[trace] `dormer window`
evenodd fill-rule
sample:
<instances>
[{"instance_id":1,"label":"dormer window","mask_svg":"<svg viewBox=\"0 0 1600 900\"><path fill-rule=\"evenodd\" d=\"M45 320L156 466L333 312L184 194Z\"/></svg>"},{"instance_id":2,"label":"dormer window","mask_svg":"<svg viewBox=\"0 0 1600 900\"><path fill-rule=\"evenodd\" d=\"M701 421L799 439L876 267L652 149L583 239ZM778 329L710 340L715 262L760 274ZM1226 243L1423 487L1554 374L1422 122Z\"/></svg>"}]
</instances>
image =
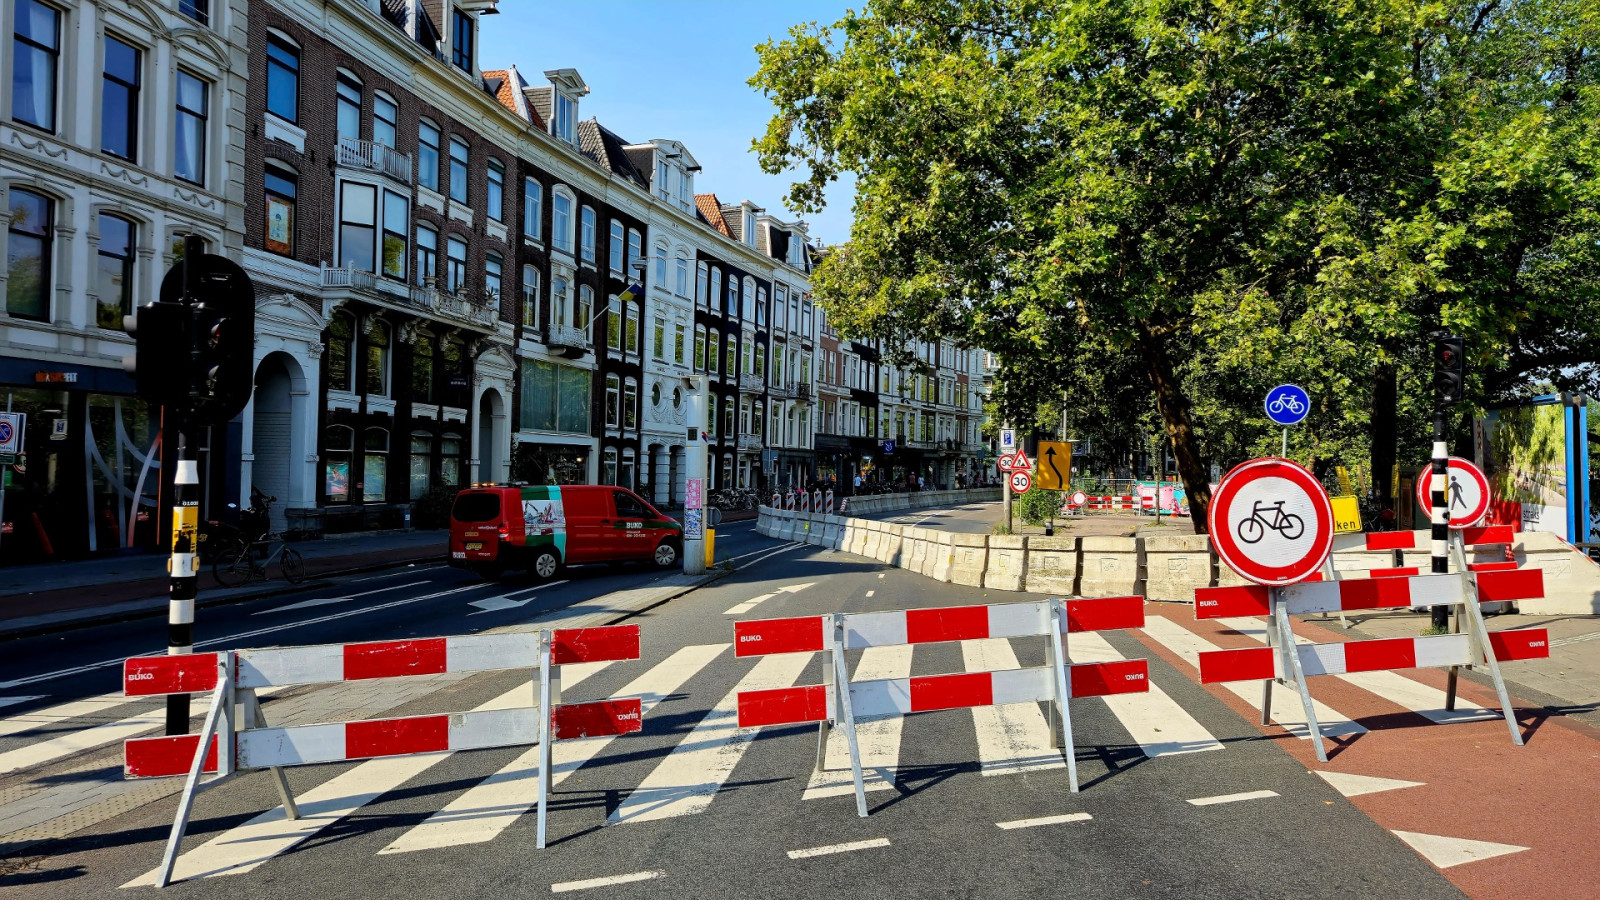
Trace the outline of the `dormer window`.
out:
<instances>
[{"instance_id":1,"label":"dormer window","mask_svg":"<svg viewBox=\"0 0 1600 900\"><path fill-rule=\"evenodd\" d=\"M742 231L742 235L746 244L750 246L756 246L756 218L754 213L747 208L744 212L744 222Z\"/></svg>"},{"instance_id":2,"label":"dormer window","mask_svg":"<svg viewBox=\"0 0 1600 900\"><path fill-rule=\"evenodd\" d=\"M454 10L452 20L452 64L468 73L474 72L474 61L475 23L471 16L460 10Z\"/></svg>"},{"instance_id":3,"label":"dormer window","mask_svg":"<svg viewBox=\"0 0 1600 900\"><path fill-rule=\"evenodd\" d=\"M569 143L575 143L575 129L577 117L577 102L558 90L554 94L554 114L552 124L553 132L556 137Z\"/></svg>"}]
</instances>

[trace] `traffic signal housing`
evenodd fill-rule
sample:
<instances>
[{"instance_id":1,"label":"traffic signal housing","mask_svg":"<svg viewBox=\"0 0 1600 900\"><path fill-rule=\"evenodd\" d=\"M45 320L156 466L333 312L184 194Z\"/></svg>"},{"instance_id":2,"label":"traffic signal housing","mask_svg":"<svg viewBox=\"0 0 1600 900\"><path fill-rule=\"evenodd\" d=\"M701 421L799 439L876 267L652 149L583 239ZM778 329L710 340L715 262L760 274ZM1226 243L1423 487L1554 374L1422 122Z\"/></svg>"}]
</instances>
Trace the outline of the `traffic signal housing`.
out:
<instances>
[{"instance_id":1,"label":"traffic signal housing","mask_svg":"<svg viewBox=\"0 0 1600 900\"><path fill-rule=\"evenodd\" d=\"M155 405L168 406L189 405L191 389L191 368L188 364L192 334L192 309L181 303L152 302L136 308L133 314L124 317L124 329L135 338L135 355L123 357L123 368L135 378L137 395Z\"/></svg>"},{"instance_id":2,"label":"traffic signal housing","mask_svg":"<svg viewBox=\"0 0 1600 900\"><path fill-rule=\"evenodd\" d=\"M242 315L235 298L206 296L192 308L194 343L191 353L191 378L195 412L198 418L217 424L228 421L249 403L253 379L253 315L253 295Z\"/></svg>"},{"instance_id":3,"label":"traffic signal housing","mask_svg":"<svg viewBox=\"0 0 1600 900\"><path fill-rule=\"evenodd\" d=\"M1437 405L1441 407L1453 406L1464 399L1464 339L1453 336L1443 336L1434 341L1434 385Z\"/></svg>"}]
</instances>

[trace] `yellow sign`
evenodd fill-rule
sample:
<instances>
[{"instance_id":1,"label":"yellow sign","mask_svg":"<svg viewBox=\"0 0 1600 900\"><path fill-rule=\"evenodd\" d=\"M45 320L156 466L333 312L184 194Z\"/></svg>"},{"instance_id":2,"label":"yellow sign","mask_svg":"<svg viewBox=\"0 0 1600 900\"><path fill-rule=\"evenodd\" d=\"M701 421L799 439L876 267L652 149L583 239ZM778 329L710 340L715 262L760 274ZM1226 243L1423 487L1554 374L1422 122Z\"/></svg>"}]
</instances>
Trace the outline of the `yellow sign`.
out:
<instances>
[{"instance_id":1,"label":"yellow sign","mask_svg":"<svg viewBox=\"0 0 1600 900\"><path fill-rule=\"evenodd\" d=\"M1035 486L1047 490L1064 491L1070 489L1070 477L1072 454L1072 445L1067 442L1057 442L1039 441L1037 451Z\"/></svg>"},{"instance_id":2,"label":"yellow sign","mask_svg":"<svg viewBox=\"0 0 1600 900\"><path fill-rule=\"evenodd\" d=\"M1337 466L1336 471L1337 477L1343 494L1348 495L1354 495L1354 491L1348 470L1343 466Z\"/></svg>"},{"instance_id":3,"label":"yellow sign","mask_svg":"<svg viewBox=\"0 0 1600 900\"><path fill-rule=\"evenodd\" d=\"M1334 520L1334 533L1358 533L1362 531L1362 526L1357 498L1353 496L1337 496L1330 498Z\"/></svg>"}]
</instances>

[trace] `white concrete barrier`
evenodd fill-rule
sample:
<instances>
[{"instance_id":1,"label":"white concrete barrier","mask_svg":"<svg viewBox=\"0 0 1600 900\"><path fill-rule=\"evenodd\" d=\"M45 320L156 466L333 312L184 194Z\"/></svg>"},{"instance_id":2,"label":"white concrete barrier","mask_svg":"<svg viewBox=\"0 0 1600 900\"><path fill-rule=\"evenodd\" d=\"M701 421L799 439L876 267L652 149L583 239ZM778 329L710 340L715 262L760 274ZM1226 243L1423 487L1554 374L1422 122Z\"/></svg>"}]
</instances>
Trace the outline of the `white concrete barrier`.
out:
<instances>
[{"instance_id":1,"label":"white concrete barrier","mask_svg":"<svg viewBox=\"0 0 1600 900\"><path fill-rule=\"evenodd\" d=\"M1141 539L1144 553L1145 577L1145 597L1150 600L1170 601L1193 603L1195 589L1210 586L1213 581L1213 566L1209 540L1206 535L1175 534L1145 537Z\"/></svg>"},{"instance_id":2,"label":"white concrete barrier","mask_svg":"<svg viewBox=\"0 0 1600 900\"><path fill-rule=\"evenodd\" d=\"M1087 597L1123 596L1144 593L1140 571L1143 560L1140 540L1132 537L1086 536L1080 539L1080 566L1079 589L1081 595Z\"/></svg>"},{"instance_id":3,"label":"white concrete barrier","mask_svg":"<svg viewBox=\"0 0 1600 900\"><path fill-rule=\"evenodd\" d=\"M1544 578L1545 598L1520 601L1516 604L1521 613L1537 615L1565 614L1586 615L1600 614L1600 568L1585 555L1552 533L1544 532L1524 532L1513 546L1513 552L1518 564L1541 569Z\"/></svg>"},{"instance_id":4,"label":"white concrete barrier","mask_svg":"<svg viewBox=\"0 0 1600 900\"><path fill-rule=\"evenodd\" d=\"M922 528L909 527L904 530L902 541L902 554L900 568L921 574L926 563L928 550L927 530Z\"/></svg>"},{"instance_id":5,"label":"white concrete barrier","mask_svg":"<svg viewBox=\"0 0 1600 900\"><path fill-rule=\"evenodd\" d=\"M1024 580L1024 589L1033 593L1057 595L1073 595L1077 592L1079 538L1063 536L1028 536L1027 541L1026 570Z\"/></svg>"},{"instance_id":6,"label":"white concrete barrier","mask_svg":"<svg viewBox=\"0 0 1600 900\"><path fill-rule=\"evenodd\" d=\"M987 535L952 534L949 570L949 581L953 583L977 587L981 587L987 562Z\"/></svg>"},{"instance_id":7,"label":"white concrete barrier","mask_svg":"<svg viewBox=\"0 0 1600 900\"><path fill-rule=\"evenodd\" d=\"M1021 591L1025 589L1026 564L1028 538L1024 536L1008 536L994 535L987 538L987 559L981 585L987 589L1010 591Z\"/></svg>"},{"instance_id":8,"label":"white concrete barrier","mask_svg":"<svg viewBox=\"0 0 1600 900\"><path fill-rule=\"evenodd\" d=\"M946 532L938 532L937 538L929 541L929 545L927 569L923 574L938 581L947 583L951 581L951 570L953 551L953 534Z\"/></svg>"},{"instance_id":9,"label":"white concrete barrier","mask_svg":"<svg viewBox=\"0 0 1600 900\"><path fill-rule=\"evenodd\" d=\"M880 542L875 558L888 565L898 567L901 560L901 551L904 531L907 526L892 524L886 524L882 527Z\"/></svg>"}]
</instances>

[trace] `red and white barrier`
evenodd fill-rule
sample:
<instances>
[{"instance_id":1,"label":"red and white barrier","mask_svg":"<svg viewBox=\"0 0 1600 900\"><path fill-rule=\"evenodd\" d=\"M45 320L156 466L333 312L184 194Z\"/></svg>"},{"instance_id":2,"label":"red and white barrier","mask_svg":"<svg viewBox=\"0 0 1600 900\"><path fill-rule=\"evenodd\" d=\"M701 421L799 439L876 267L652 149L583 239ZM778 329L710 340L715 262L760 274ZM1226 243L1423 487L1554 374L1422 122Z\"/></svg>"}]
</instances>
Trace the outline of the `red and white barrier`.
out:
<instances>
[{"instance_id":1,"label":"red and white barrier","mask_svg":"<svg viewBox=\"0 0 1600 900\"><path fill-rule=\"evenodd\" d=\"M1134 596L850 614L739 622L735 626L735 654L741 657L824 651L824 684L741 692L738 697L739 727L818 722L821 728L817 769L821 772L829 729L843 727L850 753L858 816L868 816L855 723L859 717L890 717L937 710L1033 702L1051 703L1052 736L1063 748L1072 792L1078 791L1074 742L1068 701L1072 698L1148 691L1148 664L1144 659L1078 664L1064 662L1068 633L1143 626L1143 598ZM1049 638L1049 665L1035 668L850 682L844 658L845 651L885 646L1037 635ZM1058 715L1062 724L1058 734L1053 723Z\"/></svg>"},{"instance_id":2,"label":"red and white barrier","mask_svg":"<svg viewBox=\"0 0 1600 900\"><path fill-rule=\"evenodd\" d=\"M808 492L800 491L798 499L799 505L799 511L809 513L812 508L812 495Z\"/></svg>"},{"instance_id":3,"label":"red and white barrier","mask_svg":"<svg viewBox=\"0 0 1600 900\"><path fill-rule=\"evenodd\" d=\"M779 509L783 508L782 497L779 493L774 493L772 499L771 508L775 509Z\"/></svg>"},{"instance_id":4,"label":"red and white barrier","mask_svg":"<svg viewBox=\"0 0 1600 900\"><path fill-rule=\"evenodd\" d=\"M824 495L824 515L834 515L835 511L835 499L833 490L827 490Z\"/></svg>"},{"instance_id":5,"label":"red and white barrier","mask_svg":"<svg viewBox=\"0 0 1600 900\"><path fill-rule=\"evenodd\" d=\"M1465 549L1468 544L1510 543L1515 537L1508 526L1455 530L1448 542L1457 573L1420 575L1414 567L1372 571L1370 579L1307 581L1283 587L1246 586L1202 588L1195 591L1195 618L1268 616L1267 647L1201 652L1198 657L1202 684L1259 679L1264 682L1262 725L1270 721L1271 681L1294 687L1300 695L1319 761L1328 761L1306 677L1424 667L1448 667L1446 709L1454 709L1459 668L1485 668L1493 682L1514 745L1524 743L1499 667L1499 662L1549 657L1549 643L1545 629L1488 632L1480 605L1543 597L1544 588L1541 570L1506 568L1502 565L1467 566ZM1289 615L1440 606L1454 606L1453 633L1425 637L1314 644L1296 644L1290 625ZM1415 536L1410 532L1367 534L1368 550L1388 550L1415 547Z\"/></svg>"},{"instance_id":6,"label":"red and white barrier","mask_svg":"<svg viewBox=\"0 0 1600 900\"><path fill-rule=\"evenodd\" d=\"M785 509L791 511L795 510L796 506L796 497L794 491L789 491L784 495Z\"/></svg>"},{"instance_id":7,"label":"red and white barrier","mask_svg":"<svg viewBox=\"0 0 1600 900\"><path fill-rule=\"evenodd\" d=\"M512 634L477 635L355 644L310 646L131 658L124 665L125 696L212 692L211 706L200 734L130 739L124 743L126 778L188 776L157 880L158 887L168 884L196 793L242 771L267 768L274 773L288 819L298 818L298 810L283 774L283 767L425 753L533 744L540 745L537 847L544 847L550 779L550 744L555 740L638 732L642 726L640 697L562 704L559 666L572 663L632 660L640 656L639 625L625 625ZM282 727L266 726L255 693L259 688L536 667L539 671L538 706ZM235 722L235 702L244 705L245 722ZM202 783L207 772L218 777Z\"/></svg>"},{"instance_id":8,"label":"red and white barrier","mask_svg":"<svg viewBox=\"0 0 1600 900\"><path fill-rule=\"evenodd\" d=\"M1131 495L1118 495L1116 496L1092 496L1088 498L1088 508L1093 511L1130 510L1139 509L1140 499Z\"/></svg>"}]
</instances>

